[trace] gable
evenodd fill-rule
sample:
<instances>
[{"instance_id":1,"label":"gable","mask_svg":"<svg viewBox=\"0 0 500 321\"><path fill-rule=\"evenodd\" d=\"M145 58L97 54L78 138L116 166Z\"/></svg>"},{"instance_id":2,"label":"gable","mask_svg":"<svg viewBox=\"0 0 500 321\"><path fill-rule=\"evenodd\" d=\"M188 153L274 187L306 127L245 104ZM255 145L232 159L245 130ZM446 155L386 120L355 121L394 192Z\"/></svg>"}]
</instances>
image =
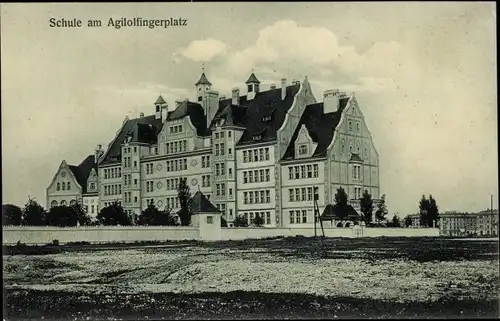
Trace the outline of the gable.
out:
<instances>
[{"instance_id":1,"label":"gable","mask_svg":"<svg viewBox=\"0 0 500 321\"><path fill-rule=\"evenodd\" d=\"M76 192L81 192L81 187L76 178L69 165L63 160L60 165L47 189L47 192L49 195L54 194L59 194L64 193L73 194ZM63 192L62 188L62 184L64 183L66 187L69 182L70 189L68 190L65 188ZM60 188L61 189L57 190L58 183Z\"/></svg>"}]
</instances>

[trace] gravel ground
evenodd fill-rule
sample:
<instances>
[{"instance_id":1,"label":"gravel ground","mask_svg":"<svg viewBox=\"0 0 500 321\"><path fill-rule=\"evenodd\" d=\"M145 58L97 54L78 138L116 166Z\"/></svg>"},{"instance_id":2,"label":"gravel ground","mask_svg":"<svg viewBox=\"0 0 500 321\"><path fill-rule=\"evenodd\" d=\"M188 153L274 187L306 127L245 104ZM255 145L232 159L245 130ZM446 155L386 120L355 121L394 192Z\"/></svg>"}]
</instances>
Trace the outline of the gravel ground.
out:
<instances>
[{"instance_id":1,"label":"gravel ground","mask_svg":"<svg viewBox=\"0 0 500 321\"><path fill-rule=\"evenodd\" d=\"M226 315L248 318L287 315L291 318L312 317L348 317L350 312L352 317L428 317L442 315L463 316L467 315L498 316L498 243L490 240L469 242L458 240L400 239L326 239L319 248L318 242L308 238L290 238L282 240L268 240L209 243L150 248L86 250L63 251L59 254L36 256L17 255L4 257L4 288L6 292L8 316L16 317L50 317L55 315L41 312L39 306L48 306L53 311L61 311L61 317L92 318L109 313L122 313L107 305L119 305L125 316L134 316L146 309L142 317L191 318L199 311L198 317L220 318ZM274 300L282 303L273 306L269 302ZM166 307L158 309L158 300ZM307 309L303 306L295 301L305 302ZM227 298L239 300L236 304ZM186 308L192 305L198 308ZM205 314L204 305L208 307Z\"/></svg>"}]
</instances>

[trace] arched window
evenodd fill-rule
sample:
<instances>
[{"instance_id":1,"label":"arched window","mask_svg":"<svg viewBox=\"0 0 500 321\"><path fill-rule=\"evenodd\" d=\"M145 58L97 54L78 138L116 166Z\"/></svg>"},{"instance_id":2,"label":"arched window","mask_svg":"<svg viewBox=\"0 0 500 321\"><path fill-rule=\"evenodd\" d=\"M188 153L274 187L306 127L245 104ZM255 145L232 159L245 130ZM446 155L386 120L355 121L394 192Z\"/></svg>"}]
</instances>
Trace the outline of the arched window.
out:
<instances>
[{"instance_id":1,"label":"arched window","mask_svg":"<svg viewBox=\"0 0 500 321\"><path fill-rule=\"evenodd\" d=\"M66 200L62 200L60 203L61 206L66 206L67 204Z\"/></svg>"},{"instance_id":2,"label":"arched window","mask_svg":"<svg viewBox=\"0 0 500 321\"><path fill-rule=\"evenodd\" d=\"M71 206L76 205L76 200L71 200L70 203Z\"/></svg>"},{"instance_id":3,"label":"arched window","mask_svg":"<svg viewBox=\"0 0 500 321\"><path fill-rule=\"evenodd\" d=\"M55 200L53 200L50 204L51 208L57 206L58 204L59 203Z\"/></svg>"},{"instance_id":4,"label":"arched window","mask_svg":"<svg viewBox=\"0 0 500 321\"><path fill-rule=\"evenodd\" d=\"M62 189L64 192L66 185L65 187L65 182L62 182Z\"/></svg>"},{"instance_id":5,"label":"arched window","mask_svg":"<svg viewBox=\"0 0 500 321\"><path fill-rule=\"evenodd\" d=\"M61 188L59 181L57 184L56 190L59 191Z\"/></svg>"},{"instance_id":6,"label":"arched window","mask_svg":"<svg viewBox=\"0 0 500 321\"><path fill-rule=\"evenodd\" d=\"M67 182L67 190L71 190L71 187L70 182Z\"/></svg>"}]
</instances>

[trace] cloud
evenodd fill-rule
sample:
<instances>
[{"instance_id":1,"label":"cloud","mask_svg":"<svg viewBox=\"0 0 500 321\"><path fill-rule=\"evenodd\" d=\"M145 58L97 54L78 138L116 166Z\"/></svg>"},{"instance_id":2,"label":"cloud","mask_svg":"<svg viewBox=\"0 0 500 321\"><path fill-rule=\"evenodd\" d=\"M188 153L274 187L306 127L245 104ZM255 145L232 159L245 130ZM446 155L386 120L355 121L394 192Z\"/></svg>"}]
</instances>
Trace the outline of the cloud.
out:
<instances>
[{"instance_id":1,"label":"cloud","mask_svg":"<svg viewBox=\"0 0 500 321\"><path fill-rule=\"evenodd\" d=\"M180 50L180 53L185 57L196 62L205 62L210 61L217 56L222 55L226 52L229 47L229 45L221 41L211 38L203 40L196 40L191 42L187 47ZM174 54L174 60L176 57Z\"/></svg>"}]
</instances>

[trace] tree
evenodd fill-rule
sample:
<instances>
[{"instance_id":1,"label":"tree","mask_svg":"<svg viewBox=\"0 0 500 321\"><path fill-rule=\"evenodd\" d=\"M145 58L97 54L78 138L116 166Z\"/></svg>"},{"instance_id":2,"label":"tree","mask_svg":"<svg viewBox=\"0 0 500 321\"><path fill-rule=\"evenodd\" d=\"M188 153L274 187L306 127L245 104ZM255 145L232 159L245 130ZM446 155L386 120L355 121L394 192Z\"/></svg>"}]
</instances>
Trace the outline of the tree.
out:
<instances>
[{"instance_id":1,"label":"tree","mask_svg":"<svg viewBox=\"0 0 500 321\"><path fill-rule=\"evenodd\" d=\"M433 223L437 223L439 218L439 211L436 200L434 199L432 195L429 195L429 199L426 199L425 195L422 195L419 205L420 221L422 226L431 227L433 226Z\"/></svg>"},{"instance_id":2,"label":"tree","mask_svg":"<svg viewBox=\"0 0 500 321\"><path fill-rule=\"evenodd\" d=\"M191 196L189 187L187 184L187 178L181 178L180 181L179 185L177 189L180 206L179 216L181 223L182 226L189 226L191 222L191 218L192 214L189 210L188 206L188 202Z\"/></svg>"},{"instance_id":3,"label":"tree","mask_svg":"<svg viewBox=\"0 0 500 321\"><path fill-rule=\"evenodd\" d=\"M243 216L239 215L237 216L236 216L233 222L234 227L248 227L248 222Z\"/></svg>"},{"instance_id":4,"label":"tree","mask_svg":"<svg viewBox=\"0 0 500 321\"><path fill-rule=\"evenodd\" d=\"M412 224L412 220L410 216L408 214L404 219L404 226L407 227L411 226Z\"/></svg>"},{"instance_id":5,"label":"tree","mask_svg":"<svg viewBox=\"0 0 500 321\"><path fill-rule=\"evenodd\" d=\"M106 207L102 208L97 217L100 223L104 225L132 225L132 219L124 211L121 205L116 201L114 203Z\"/></svg>"},{"instance_id":6,"label":"tree","mask_svg":"<svg viewBox=\"0 0 500 321\"><path fill-rule=\"evenodd\" d=\"M379 202L377 206L378 208L375 214L375 215L377 222L380 222L385 220L386 216L388 213L387 208L385 202L385 195L386 194L382 195Z\"/></svg>"},{"instance_id":7,"label":"tree","mask_svg":"<svg viewBox=\"0 0 500 321\"><path fill-rule=\"evenodd\" d=\"M262 227L264 224L264 219L258 214L256 214L256 216L253 220L253 224L258 227Z\"/></svg>"},{"instance_id":8,"label":"tree","mask_svg":"<svg viewBox=\"0 0 500 321\"><path fill-rule=\"evenodd\" d=\"M428 221L429 225L427 226L431 227L435 224L437 225L439 217L439 211L436 200L434 199L432 195L430 195L429 198L429 207L427 215L428 217Z\"/></svg>"},{"instance_id":9,"label":"tree","mask_svg":"<svg viewBox=\"0 0 500 321\"><path fill-rule=\"evenodd\" d=\"M158 210L156 206L151 202L146 209L139 215L137 225L145 225L168 226L176 226L177 222L175 218L171 215L171 211L169 210L162 211Z\"/></svg>"},{"instance_id":10,"label":"tree","mask_svg":"<svg viewBox=\"0 0 500 321\"><path fill-rule=\"evenodd\" d=\"M46 225L51 226L65 227L69 227L76 226L78 221L77 217L77 213L73 207L63 206L55 206L50 209L46 216Z\"/></svg>"},{"instance_id":11,"label":"tree","mask_svg":"<svg viewBox=\"0 0 500 321\"><path fill-rule=\"evenodd\" d=\"M92 220L91 216L86 213L82 206L80 202L76 202L76 203L71 205L71 207L76 214L77 219L78 223L82 226L87 226L92 224Z\"/></svg>"},{"instance_id":12,"label":"tree","mask_svg":"<svg viewBox=\"0 0 500 321\"><path fill-rule=\"evenodd\" d=\"M44 208L34 199L29 198L23 210L23 215L22 224L30 226L45 226L46 216L46 212Z\"/></svg>"},{"instance_id":13,"label":"tree","mask_svg":"<svg viewBox=\"0 0 500 321\"><path fill-rule=\"evenodd\" d=\"M6 205L2 205L2 225L14 225L18 226L21 225L22 217L22 211L20 207L12 204L4 204Z\"/></svg>"},{"instance_id":14,"label":"tree","mask_svg":"<svg viewBox=\"0 0 500 321\"><path fill-rule=\"evenodd\" d=\"M430 207L430 203L429 200L426 199L425 195L422 195L422 197L419 203L419 207L420 223L421 226L428 226L428 212Z\"/></svg>"},{"instance_id":15,"label":"tree","mask_svg":"<svg viewBox=\"0 0 500 321\"><path fill-rule=\"evenodd\" d=\"M335 195L335 206L334 204L335 213L338 213L338 215L341 220L347 217L349 213L348 210L348 198L347 194L343 188L339 187Z\"/></svg>"},{"instance_id":16,"label":"tree","mask_svg":"<svg viewBox=\"0 0 500 321\"><path fill-rule=\"evenodd\" d=\"M400 227L401 225L400 226L401 221L398 215L396 214L395 214L392 219L392 223L393 227Z\"/></svg>"},{"instance_id":17,"label":"tree","mask_svg":"<svg viewBox=\"0 0 500 321\"><path fill-rule=\"evenodd\" d=\"M366 224L371 223L371 222L373 218L373 209L374 209L373 205L373 201L371 195L372 194L369 194L367 190L365 190L360 201L361 212L363 213L363 217L362 219Z\"/></svg>"}]
</instances>

